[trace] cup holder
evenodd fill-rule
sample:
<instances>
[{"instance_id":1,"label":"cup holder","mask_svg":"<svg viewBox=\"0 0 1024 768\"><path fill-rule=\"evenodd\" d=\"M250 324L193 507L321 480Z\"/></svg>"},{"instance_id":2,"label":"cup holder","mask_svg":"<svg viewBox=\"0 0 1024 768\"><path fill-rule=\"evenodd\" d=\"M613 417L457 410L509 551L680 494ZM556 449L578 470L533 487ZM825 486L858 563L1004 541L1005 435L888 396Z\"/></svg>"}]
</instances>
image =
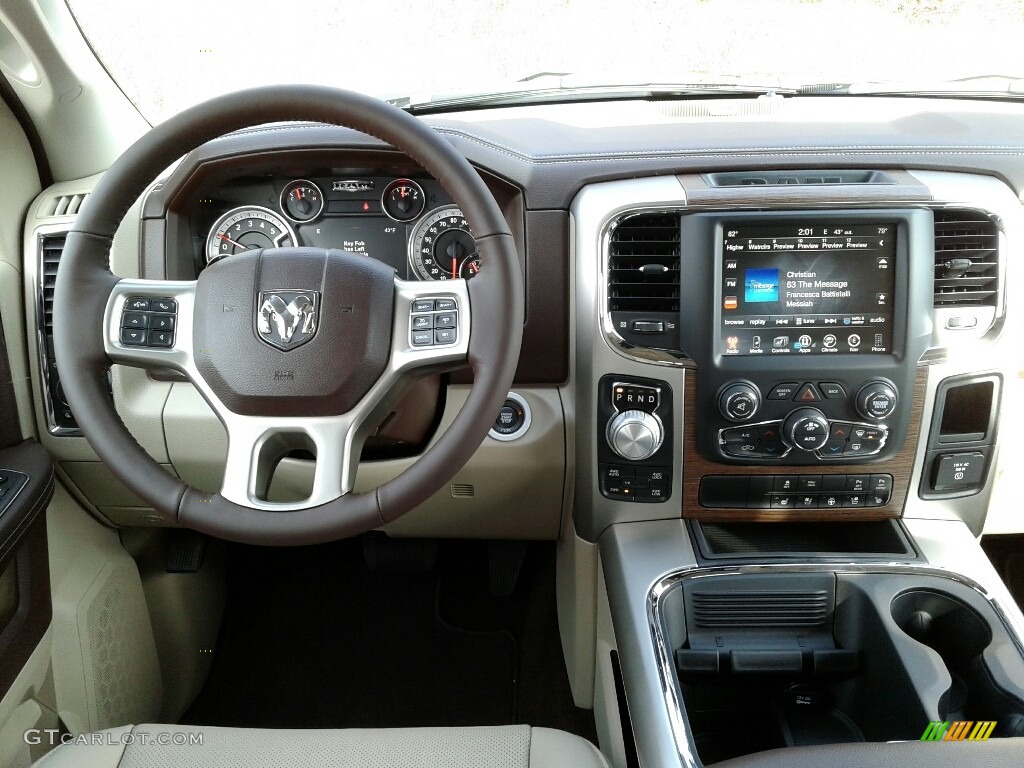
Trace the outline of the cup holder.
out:
<instances>
[{"instance_id":1,"label":"cup holder","mask_svg":"<svg viewBox=\"0 0 1024 768\"><path fill-rule=\"evenodd\" d=\"M945 593L928 590L911 590L898 595L891 603L890 610L896 625L909 637L934 651L946 667L953 682L938 703L939 715L946 720L998 721L1003 735L1017 735L1024 723L1024 703L1001 688L995 682L983 655L993 641L993 632L988 623L973 609L959 599Z\"/></svg>"}]
</instances>

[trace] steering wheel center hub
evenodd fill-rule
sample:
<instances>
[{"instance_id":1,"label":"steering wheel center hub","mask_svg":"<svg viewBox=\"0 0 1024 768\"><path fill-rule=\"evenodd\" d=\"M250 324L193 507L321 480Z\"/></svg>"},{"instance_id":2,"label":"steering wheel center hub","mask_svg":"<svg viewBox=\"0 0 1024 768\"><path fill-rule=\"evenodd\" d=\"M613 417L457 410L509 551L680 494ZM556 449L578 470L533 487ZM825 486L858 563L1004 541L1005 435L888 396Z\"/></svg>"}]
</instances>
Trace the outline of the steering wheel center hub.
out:
<instances>
[{"instance_id":1,"label":"steering wheel center hub","mask_svg":"<svg viewBox=\"0 0 1024 768\"><path fill-rule=\"evenodd\" d=\"M201 273L197 284L192 346L197 369L226 408L238 414L258 416L329 416L348 412L362 399L384 371L391 348L394 277L392 268L360 255L337 250L294 248L251 251L218 261Z\"/></svg>"}]
</instances>

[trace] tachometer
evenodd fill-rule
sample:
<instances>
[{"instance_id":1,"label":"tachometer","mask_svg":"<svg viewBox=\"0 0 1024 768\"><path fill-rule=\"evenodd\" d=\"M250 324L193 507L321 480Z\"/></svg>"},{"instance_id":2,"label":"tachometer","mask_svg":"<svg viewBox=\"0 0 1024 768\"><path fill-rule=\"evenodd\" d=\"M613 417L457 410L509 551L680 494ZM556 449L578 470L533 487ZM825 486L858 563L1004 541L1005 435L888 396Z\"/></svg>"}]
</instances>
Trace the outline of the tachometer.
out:
<instances>
[{"instance_id":1,"label":"tachometer","mask_svg":"<svg viewBox=\"0 0 1024 768\"><path fill-rule=\"evenodd\" d=\"M454 279L458 277L470 277L480 268L476 246L468 224L460 209L453 206L445 206L430 212L416 225L409 242L409 261L413 269L421 279L439 280ZM471 267L463 268L467 263L476 265L476 270Z\"/></svg>"},{"instance_id":2,"label":"tachometer","mask_svg":"<svg viewBox=\"0 0 1024 768\"><path fill-rule=\"evenodd\" d=\"M210 231L206 247L206 263L210 264L219 259L242 251L266 248L293 247L298 243L295 233L290 226L281 216L266 208L255 206L245 206L229 211L219 218Z\"/></svg>"}]
</instances>

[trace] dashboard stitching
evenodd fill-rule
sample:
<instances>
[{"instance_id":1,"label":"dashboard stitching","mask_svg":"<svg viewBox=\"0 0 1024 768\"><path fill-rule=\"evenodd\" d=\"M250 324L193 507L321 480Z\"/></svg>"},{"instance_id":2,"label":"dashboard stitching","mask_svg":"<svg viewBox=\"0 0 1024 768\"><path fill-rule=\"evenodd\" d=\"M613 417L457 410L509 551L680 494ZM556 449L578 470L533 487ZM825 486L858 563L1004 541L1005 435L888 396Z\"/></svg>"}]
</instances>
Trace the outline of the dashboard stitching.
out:
<instances>
[{"instance_id":1,"label":"dashboard stitching","mask_svg":"<svg viewBox=\"0 0 1024 768\"><path fill-rule=\"evenodd\" d=\"M904 148L888 145L812 146L802 145L790 147L752 147L662 150L643 151L624 154L611 152L529 155L503 144L463 130L434 126L438 132L453 137L459 137L502 152L516 158L538 164L620 160L669 159L675 157L728 158L744 155L759 157L786 156L797 154L810 154L823 156L846 155L965 155L1024 155L1024 145L908 145ZM332 124L299 124L235 132L234 136L308 129L312 127L333 128ZM369 138L378 138L365 133Z\"/></svg>"}]
</instances>

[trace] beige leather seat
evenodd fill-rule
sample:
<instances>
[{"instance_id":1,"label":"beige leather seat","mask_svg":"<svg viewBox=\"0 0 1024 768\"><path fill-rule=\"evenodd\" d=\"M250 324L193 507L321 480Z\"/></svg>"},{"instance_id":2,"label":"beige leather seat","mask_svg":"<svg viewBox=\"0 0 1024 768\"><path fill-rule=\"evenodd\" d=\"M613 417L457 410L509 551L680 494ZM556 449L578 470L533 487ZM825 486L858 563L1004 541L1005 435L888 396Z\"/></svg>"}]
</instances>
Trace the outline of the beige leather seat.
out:
<instances>
[{"instance_id":1,"label":"beige leather seat","mask_svg":"<svg viewBox=\"0 0 1024 768\"><path fill-rule=\"evenodd\" d=\"M49 753L35 764L36 768L317 768L321 766L333 768L608 768L600 752L586 740L561 731L525 726L391 729L298 730L244 729L197 726L139 725L85 734Z\"/></svg>"}]
</instances>

